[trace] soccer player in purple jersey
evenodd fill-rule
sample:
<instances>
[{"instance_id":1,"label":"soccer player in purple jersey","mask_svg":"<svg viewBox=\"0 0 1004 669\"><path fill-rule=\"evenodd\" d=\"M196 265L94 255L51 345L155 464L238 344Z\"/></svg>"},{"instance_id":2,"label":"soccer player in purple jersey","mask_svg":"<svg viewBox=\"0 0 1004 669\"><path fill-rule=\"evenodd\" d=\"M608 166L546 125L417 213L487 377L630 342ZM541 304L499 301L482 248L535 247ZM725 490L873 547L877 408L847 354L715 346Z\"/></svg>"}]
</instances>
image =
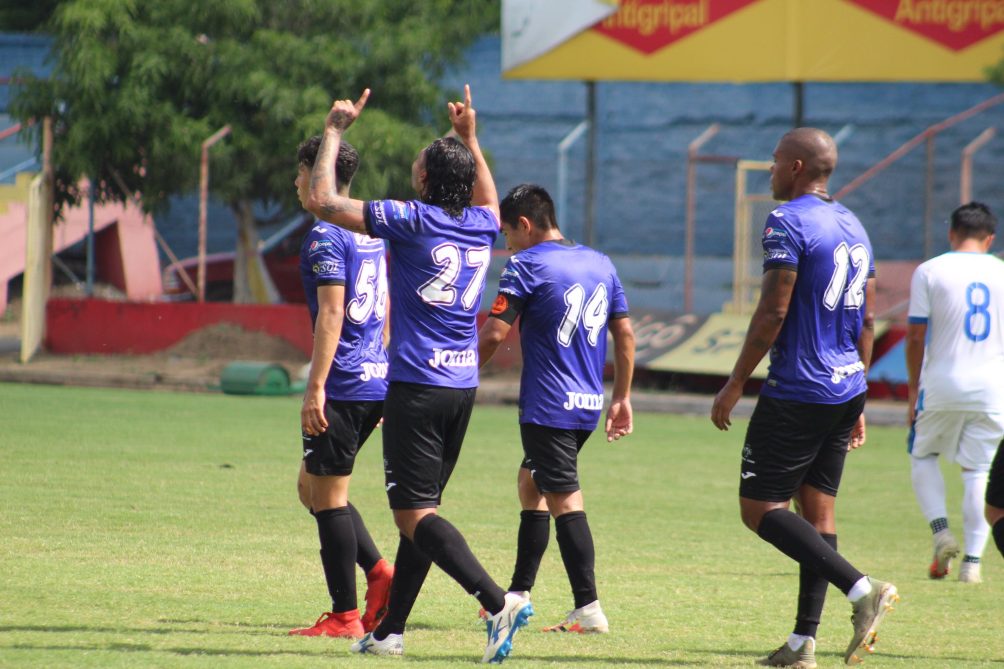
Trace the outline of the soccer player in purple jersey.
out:
<instances>
[{"instance_id":1,"label":"soccer player in purple jersey","mask_svg":"<svg viewBox=\"0 0 1004 669\"><path fill-rule=\"evenodd\" d=\"M404 202L390 200L363 202L338 195L332 167L344 132L359 115L369 98L368 88L357 102L336 100L327 116L324 137L312 175L308 209L320 218L350 230L390 241L391 337L384 431L385 485L395 521L401 532L388 613L377 628L351 647L355 652L388 655L402 655L405 623L433 561L471 594L491 615L487 624L488 640L482 662L501 662L510 652L513 635L533 613L529 600L501 589L474 556L460 532L437 513L443 491L456 464L469 419L478 382L476 316L490 260L491 247L499 232L498 200L491 174L478 144L470 90L466 86L464 102L448 103L451 124L458 138L443 137L422 150L412 167L412 183L420 199Z\"/></svg>"},{"instance_id":2,"label":"soccer player in purple jersey","mask_svg":"<svg viewBox=\"0 0 1004 669\"><path fill-rule=\"evenodd\" d=\"M359 638L375 627L386 607L394 568L382 557L356 508L348 500L348 489L356 455L381 418L386 386L387 357L384 346L387 300L386 274L383 243L318 221L301 242L300 271L315 335L310 372L301 412L303 455L298 483L300 499L316 518L321 546L320 556L333 606L320 616L313 626L290 631L291 635ZM309 180L321 139L316 135L298 147L298 172L295 184L302 205L309 195ZM342 193L346 196L360 160L355 148L343 143L334 167ZM357 562L367 577L366 610L361 619L358 613L354 567Z\"/></svg>"},{"instance_id":3,"label":"soccer player in purple jersey","mask_svg":"<svg viewBox=\"0 0 1004 669\"><path fill-rule=\"evenodd\" d=\"M837 552L834 504L847 452L865 443L864 407L867 371L873 346L874 261L868 235L854 214L828 195L828 180L837 163L837 147L828 133L812 128L798 128L784 135L775 149L770 181L775 199L787 201L769 214L763 234L764 270L760 298L734 369L714 402L710 417L717 428L728 430L731 413L754 369L769 350L771 364L748 428L742 453L740 507L743 524L801 565L796 625L787 642L759 663L768 666L815 667L815 640L828 582L838 587L852 604L854 634L844 656L848 665L856 661L859 647L871 648L877 626L898 596L894 586L863 575ZM790 499L798 499L801 516L788 510Z\"/></svg>"},{"instance_id":4,"label":"soccer player in purple jersey","mask_svg":"<svg viewBox=\"0 0 1004 669\"><path fill-rule=\"evenodd\" d=\"M482 365L493 355L519 316L523 366L520 389L519 418L524 458L518 473L518 494L522 508L517 543L517 557L509 590L529 597L550 534L550 516L554 515L557 539L574 598L574 606L563 622L544 630L606 634L610 627L599 603L594 573L595 553L577 473L577 455L598 423L604 402L603 371L605 366L608 328L614 342L614 385L605 427L608 442L632 432L632 411L629 394L633 372L634 338L624 292L612 262L603 254L564 238L557 226L553 202L545 188L524 183L510 191L500 204L502 227L509 249L515 251L502 272L498 296L479 334L479 357Z\"/></svg>"}]
</instances>

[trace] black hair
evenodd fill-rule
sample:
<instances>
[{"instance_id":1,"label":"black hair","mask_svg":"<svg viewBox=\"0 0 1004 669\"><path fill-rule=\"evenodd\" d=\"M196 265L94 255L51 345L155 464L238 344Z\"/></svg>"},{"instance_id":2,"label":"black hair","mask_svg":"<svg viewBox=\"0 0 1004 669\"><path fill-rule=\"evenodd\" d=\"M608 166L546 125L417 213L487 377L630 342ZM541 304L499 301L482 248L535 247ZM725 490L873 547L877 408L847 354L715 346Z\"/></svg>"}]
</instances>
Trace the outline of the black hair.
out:
<instances>
[{"instance_id":1,"label":"black hair","mask_svg":"<svg viewBox=\"0 0 1004 669\"><path fill-rule=\"evenodd\" d=\"M354 147L344 140L340 142L339 151L336 161L336 178L338 187L342 188L350 184L359 167L359 153ZM322 135L315 135L300 144L297 151L297 159L299 164L311 169L313 168L322 138Z\"/></svg>"},{"instance_id":2,"label":"black hair","mask_svg":"<svg viewBox=\"0 0 1004 669\"><path fill-rule=\"evenodd\" d=\"M500 203L500 219L511 227L514 227L519 217L524 216L531 221L534 226L542 230L558 229L554 204L546 189L538 185L532 184L522 184L513 188Z\"/></svg>"},{"instance_id":3,"label":"black hair","mask_svg":"<svg viewBox=\"0 0 1004 669\"><path fill-rule=\"evenodd\" d=\"M476 168L473 156L463 143L452 137L444 137L434 141L424 150L426 179L422 194L422 202L443 208L451 217L457 218L461 216L464 209L471 205Z\"/></svg>"},{"instance_id":4,"label":"black hair","mask_svg":"<svg viewBox=\"0 0 1004 669\"><path fill-rule=\"evenodd\" d=\"M995 234L997 221L988 206L982 203L974 201L959 207L952 212L950 222L951 230L964 239L973 238L981 240L985 239L989 236Z\"/></svg>"}]
</instances>

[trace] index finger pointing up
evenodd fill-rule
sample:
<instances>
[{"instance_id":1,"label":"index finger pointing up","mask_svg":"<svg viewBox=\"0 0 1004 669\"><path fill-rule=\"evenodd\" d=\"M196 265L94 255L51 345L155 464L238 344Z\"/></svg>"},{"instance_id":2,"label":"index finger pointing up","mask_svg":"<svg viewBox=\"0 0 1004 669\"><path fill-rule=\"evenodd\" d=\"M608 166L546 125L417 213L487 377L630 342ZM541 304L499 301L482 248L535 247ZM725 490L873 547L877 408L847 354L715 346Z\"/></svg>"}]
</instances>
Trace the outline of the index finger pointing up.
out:
<instances>
[{"instance_id":1,"label":"index finger pointing up","mask_svg":"<svg viewBox=\"0 0 1004 669\"><path fill-rule=\"evenodd\" d=\"M359 99L354 105L357 112L361 112L365 106L367 102L368 98L370 94L370 89L366 88Z\"/></svg>"},{"instance_id":2,"label":"index finger pointing up","mask_svg":"<svg viewBox=\"0 0 1004 669\"><path fill-rule=\"evenodd\" d=\"M472 104L471 93L469 84L465 84L465 108L471 108Z\"/></svg>"}]
</instances>

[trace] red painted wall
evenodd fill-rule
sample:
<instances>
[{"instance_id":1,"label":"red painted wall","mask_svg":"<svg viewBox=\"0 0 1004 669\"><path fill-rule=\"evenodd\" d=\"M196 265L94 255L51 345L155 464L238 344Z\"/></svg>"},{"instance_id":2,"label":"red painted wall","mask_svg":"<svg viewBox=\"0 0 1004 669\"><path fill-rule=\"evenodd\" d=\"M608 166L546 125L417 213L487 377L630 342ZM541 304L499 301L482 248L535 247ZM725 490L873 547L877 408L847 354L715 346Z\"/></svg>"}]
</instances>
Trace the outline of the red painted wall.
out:
<instances>
[{"instance_id":1,"label":"red painted wall","mask_svg":"<svg viewBox=\"0 0 1004 669\"><path fill-rule=\"evenodd\" d=\"M312 348L312 336L309 315L303 305L240 305L229 303L144 303L109 301L96 299L49 299L46 310L46 330L45 347L52 353L71 354L97 353L102 354L142 354L156 352L171 347L193 331L219 323L232 323L250 331L259 331L282 338L302 351L309 358Z\"/></svg>"},{"instance_id":2,"label":"red painted wall","mask_svg":"<svg viewBox=\"0 0 1004 669\"><path fill-rule=\"evenodd\" d=\"M282 338L302 351L309 358L312 351L312 336L309 315L304 305L240 305L229 303L206 302L201 304L192 302L172 303L166 302L142 303L84 299L53 298L47 303L45 347L48 351L61 354L143 354L157 352L173 346L193 331L219 323L232 323L250 331L259 331ZM509 369L521 363L518 328L514 326L489 365L489 369L502 370ZM487 316L484 312L478 316L479 326Z\"/></svg>"}]
</instances>

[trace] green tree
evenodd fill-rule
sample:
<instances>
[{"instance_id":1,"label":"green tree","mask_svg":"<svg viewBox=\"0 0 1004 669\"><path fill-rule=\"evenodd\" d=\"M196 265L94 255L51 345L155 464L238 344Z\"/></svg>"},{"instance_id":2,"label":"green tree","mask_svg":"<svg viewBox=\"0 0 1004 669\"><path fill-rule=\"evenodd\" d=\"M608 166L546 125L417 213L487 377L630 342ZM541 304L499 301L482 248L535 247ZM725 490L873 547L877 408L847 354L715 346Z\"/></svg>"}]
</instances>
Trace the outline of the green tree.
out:
<instances>
[{"instance_id":1,"label":"green tree","mask_svg":"<svg viewBox=\"0 0 1004 669\"><path fill-rule=\"evenodd\" d=\"M481 34L498 28L498 0L287 0L221 0L203 3L189 0L70 0L59 3L48 25L55 38L54 71L48 80L28 78L16 88L10 110L20 121L49 115L54 118L57 208L80 200L77 185L83 176L93 177L99 201L124 201L132 192L141 194L145 210L159 212L172 195L190 192L198 186L200 142L229 123L233 133L212 149L210 186L213 196L227 203L238 221L238 262L235 301L250 301L244 263L251 258L258 243L253 202L297 206L292 180L295 175L295 148L300 141L320 131L333 98L355 98L366 86L374 90L367 111L348 139L360 148L363 163L352 190L357 197L409 196L410 166L416 151L444 127L446 94L436 83L445 69L460 59L465 48Z\"/></svg>"}]
</instances>

